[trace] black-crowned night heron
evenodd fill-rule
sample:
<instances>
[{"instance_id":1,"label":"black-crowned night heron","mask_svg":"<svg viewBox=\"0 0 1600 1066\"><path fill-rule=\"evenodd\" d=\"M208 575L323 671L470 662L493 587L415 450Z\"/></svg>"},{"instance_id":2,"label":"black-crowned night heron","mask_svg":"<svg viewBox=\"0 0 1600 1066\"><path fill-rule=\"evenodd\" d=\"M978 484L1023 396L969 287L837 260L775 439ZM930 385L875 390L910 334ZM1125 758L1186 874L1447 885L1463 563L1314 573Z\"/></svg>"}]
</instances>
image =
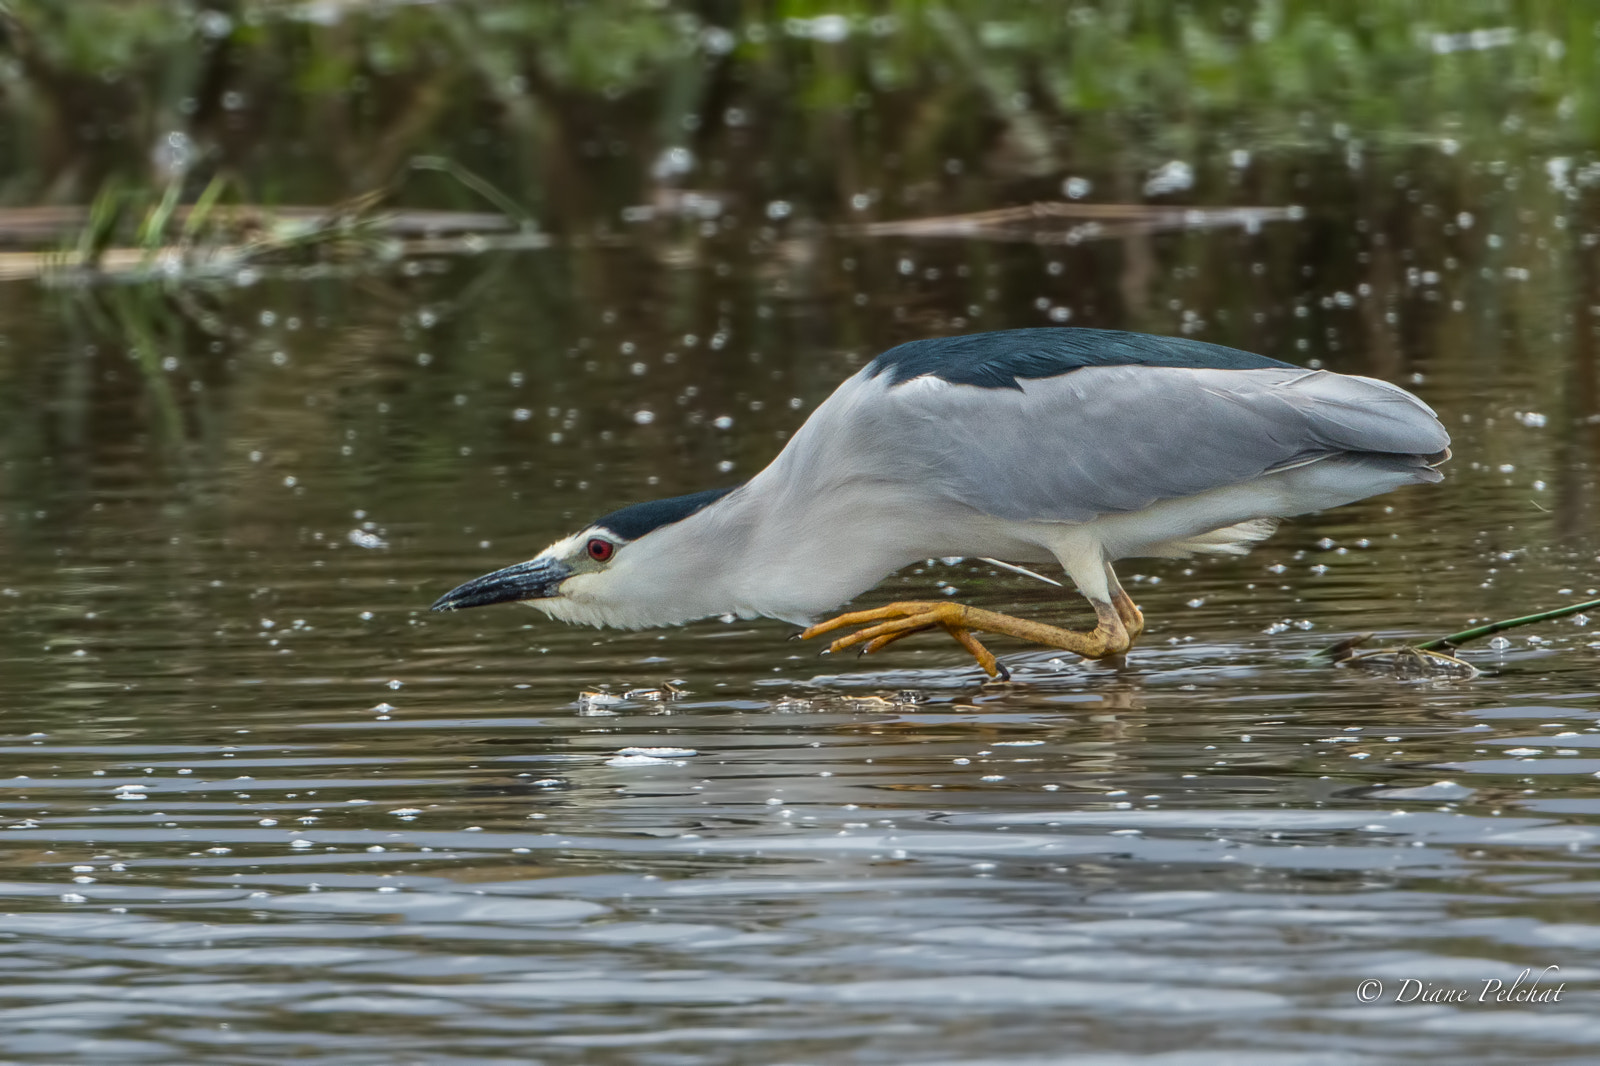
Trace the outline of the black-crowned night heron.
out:
<instances>
[{"instance_id":1,"label":"black-crowned night heron","mask_svg":"<svg viewBox=\"0 0 1600 1066\"><path fill-rule=\"evenodd\" d=\"M1183 557L1195 552L1244 554L1284 517L1334 507L1410 484L1440 481L1450 439L1430 408L1402 388L1378 380L1304 368L1242 351L1186 339L1077 328L1035 328L908 342L884 352L834 390L767 467L742 485L630 506L606 515L529 560L469 581L438 599L435 611L522 600L562 621L629 628L668 626L715 615L767 616L807 626L801 638L861 625L829 646L874 652L912 633L942 628L963 645L991 677L1005 672L973 633L1004 634L1093 658L1119 657L1142 635L1144 617L1118 582L1111 564L1128 557ZM951 602L902 602L813 622L913 561L953 555L1022 564L1059 562L1098 615L1092 632L1073 631Z\"/></svg>"}]
</instances>

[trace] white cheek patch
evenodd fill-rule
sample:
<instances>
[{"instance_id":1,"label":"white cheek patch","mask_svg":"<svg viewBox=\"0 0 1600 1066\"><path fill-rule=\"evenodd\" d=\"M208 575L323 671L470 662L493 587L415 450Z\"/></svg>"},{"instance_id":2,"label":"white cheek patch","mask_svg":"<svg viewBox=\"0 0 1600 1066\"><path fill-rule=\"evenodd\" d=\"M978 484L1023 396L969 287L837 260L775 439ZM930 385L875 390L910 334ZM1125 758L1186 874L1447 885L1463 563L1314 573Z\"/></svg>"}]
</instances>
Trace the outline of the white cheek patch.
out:
<instances>
[{"instance_id":1,"label":"white cheek patch","mask_svg":"<svg viewBox=\"0 0 1600 1066\"><path fill-rule=\"evenodd\" d=\"M555 541L540 553L540 557L551 557L564 560L577 551L579 542L587 536L589 531L586 530Z\"/></svg>"},{"instance_id":2,"label":"white cheek patch","mask_svg":"<svg viewBox=\"0 0 1600 1066\"><path fill-rule=\"evenodd\" d=\"M574 575L562 583L560 596L523 601L528 605L559 621L600 626L616 624L602 606L585 594L602 575L595 573Z\"/></svg>"}]
</instances>

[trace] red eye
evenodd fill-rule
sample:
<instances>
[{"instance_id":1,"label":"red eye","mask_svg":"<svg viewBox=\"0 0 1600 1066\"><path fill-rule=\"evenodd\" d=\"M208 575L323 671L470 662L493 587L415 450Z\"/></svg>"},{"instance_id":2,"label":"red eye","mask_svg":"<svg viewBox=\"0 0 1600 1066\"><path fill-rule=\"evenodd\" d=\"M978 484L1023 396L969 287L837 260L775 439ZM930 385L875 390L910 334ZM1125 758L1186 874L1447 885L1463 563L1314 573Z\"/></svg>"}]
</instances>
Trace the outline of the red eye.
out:
<instances>
[{"instance_id":1,"label":"red eye","mask_svg":"<svg viewBox=\"0 0 1600 1066\"><path fill-rule=\"evenodd\" d=\"M607 540L600 538L592 538L587 545L587 552L592 559L602 562L608 561L614 553L615 545Z\"/></svg>"}]
</instances>

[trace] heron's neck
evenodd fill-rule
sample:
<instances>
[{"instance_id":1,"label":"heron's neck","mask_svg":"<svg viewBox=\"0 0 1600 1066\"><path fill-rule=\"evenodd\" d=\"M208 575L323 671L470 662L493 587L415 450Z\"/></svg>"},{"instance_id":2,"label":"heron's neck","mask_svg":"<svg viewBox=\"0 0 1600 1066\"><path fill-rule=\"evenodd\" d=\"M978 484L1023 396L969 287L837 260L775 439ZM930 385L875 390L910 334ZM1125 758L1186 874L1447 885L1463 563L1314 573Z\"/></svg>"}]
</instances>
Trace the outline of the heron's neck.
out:
<instances>
[{"instance_id":1,"label":"heron's neck","mask_svg":"<svg viewBox=\"0 0 1600 1066\"><path fill-rule=\"evenodd\" d=\"M570 595L533 604L553 616L578 623L635 628L671 625L719 615L746 617L769 616L801 624L869 588L906 561L881 507L872 508L872 529L859 528L865 512L838 508L839 493L808 491L805 485L772 477L770 467L746 485L680 521L659 528L623 548L607 571L569 583Z\"/></svg>"},{"instance_id":2,"label":"heron's neck","mask_svg":"<svg viewBox=\"0 0 1600 1066\"><path fill-rule=\"evenodd\" d=\"M786 474L776 462L741 489L682 523L686 536L727 546L698 576L708 594L726 606L712 613L730 613L744 617L769 616L802 625L872 587L890 573L918 557L915 530L921 517L915 506L897 507L891 488L873 494L870 506L862 504L862 494Z\"/></svg>"}]
</instances>

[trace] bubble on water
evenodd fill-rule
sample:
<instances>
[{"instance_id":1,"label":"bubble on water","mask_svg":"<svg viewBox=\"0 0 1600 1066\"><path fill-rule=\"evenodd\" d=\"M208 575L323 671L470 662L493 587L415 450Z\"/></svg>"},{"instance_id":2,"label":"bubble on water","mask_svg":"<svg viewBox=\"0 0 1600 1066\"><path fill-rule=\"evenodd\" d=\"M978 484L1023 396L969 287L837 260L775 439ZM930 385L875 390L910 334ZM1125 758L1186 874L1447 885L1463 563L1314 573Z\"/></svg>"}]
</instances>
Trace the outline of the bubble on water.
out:
<instances>
[{"instance_id":1,"label":"bubble on water","mask_svg":"<svg viewBox=\"0 0 1600 1066\"><path fill-rule=\"evenodd\" d=\"M766 214L768 218L775 221L787 218L792 212L792 204L783 200L775 200L768 203L766 207Z\"/></svg>"},{"instance_id":2,"label":"bubble on water","mask_svg":"<svg viewBox=\"0 0 1600 1066\"><path fill-rule=\"evenodd\" d=\"M196 27L203 36L213 39L219 39L227 36L232 32L233 22L229 15L222 11L209 9L202 12L196 16Z\"/></svg>"},{"instance_id":3,"label":"bubble on water","mask_svg":"<svg viewBox=\"0 0 1600 1066\"><path fill-rule=\"evenodd\" d=\"M707 53L720 56L728 54L736 47L737 41L735 35L727 29L715 26L709 26L701 30L700 37L701 46ZM737 124L729 121L730 126Z\"/></svg>"},{"instance_id":4,"label":"bubble on water","mask_svg":"<svg viewBox=\"0 0 1600 1066\"><path fill-rule=\"evenodd\" d=\"M846 15L829 13L816 16L812 18L792 17L785 20L784 29L788 36L799 38L807 38L824 43L838 43L847 39L851 32L851 21Z\"/></svg>"},{"instance_id":5,"label":"bubble on water","mask_svg":"<svg viewBox=\"0 0 1600 1066\"><path fill-rule=\"evenodd\" d=\"M389 547L389 543L376 533L370 532L360 529L352 529L347 534L347 541L357 547L365 549L383 549Z\"/></svg>"},{"instance_id":6,"label":"bubble on water","mask_svg":"<svg viewBox=\"0 0 1600 1066\"><path fill-rule=\"evenodd\" d=\"M655 415L652 411L641 409L634 414L633 419L636 424L641 425L650 425L655 419Z\"/></svg>"},{"instance_id":7,"label":"bubble on water","mask_svg":"<svg viewBox=\"0 0 1600 1066\"><path fill-rule=\"evenodd\" d=\"M387 682L387 687L392 690L400 690L403 686L403 682L397 679L392 679Z\"/></svg>"},{"instance_id":8,"label":"bubble on water","mask_svg":"<svg viewBox=\"0 0 1600 1066\"><path fill-rule=\"evenodd\" d=\"M1146 196L1157 196L1189 189L1193 184L1194 178L1193 169L1190 164L1179 160L1171 160L1163 165L1148 178L1143 187L1143 191Z\"/></svg>"},{"instance_id":9,"label":"bubble on water","mask_svg":"<svg viewBox=\"0 0 1600 1066\"><path fill-rule=\"evenodd\" d=\"M605 765L617 768L639 768L653 766L670 766L677 765L673 760L644 755L617 756L606 760Z\"/></svg>"},{"instance_id":10,"label":"bubble on water","mask_svg":"<svg viewBox=\"0 0 1600 1066\"><path fill-rule=\"evenodd\" d=\"M688 173L694 168L695 158L691 150L682 146L672 146L662 151L651 164L651 174L659 181L669 181Z\"/></svg>"},{"instance_id":11,"label":"bubble on water","mask_svg":"<svg viewBox=\"0 0 1600 1066\"><path fill-rule=\"evenodd\" d=\"M1062 185L1062 193L1070 199L1081 199L1089 194L1092 189L1092 182L1082 177L1074 176L1066 179Z\"/></svg>"},{"instance_id":12,"label":"bubble on water","mask_svg":"<svg viewBox=\"0 0 1600 1066\"><path fill-rule=\"evenodd\" d=\"M295 839L290 844L291 848L302 849L309 848L315 845L312 841L305 839Z\"/></svg>"},{"instance_id":13,"label":"bubble on water","mask_svg":"<svg viewBox=\"0 0 1600 1066\"><path fill-rule=\"evenodd\" d=\"M1505 637L1499 636L1495 636L1488 642L1488 646L1495 650L1503 650L1511 647L1511 641Z\"/></svg>"}]
</instances>

